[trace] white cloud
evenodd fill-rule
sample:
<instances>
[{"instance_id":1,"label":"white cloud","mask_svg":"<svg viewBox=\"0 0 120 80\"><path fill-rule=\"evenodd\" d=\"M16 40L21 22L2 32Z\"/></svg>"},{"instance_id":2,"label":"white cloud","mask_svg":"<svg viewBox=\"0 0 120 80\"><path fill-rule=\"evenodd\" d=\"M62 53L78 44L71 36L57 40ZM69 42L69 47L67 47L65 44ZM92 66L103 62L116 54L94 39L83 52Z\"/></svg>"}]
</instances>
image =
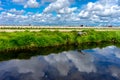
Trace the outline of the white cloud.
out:
<instances>
[{"instance_id":1,"label":"white cloud","mask_svg":"<svg viewBox=\"0 0 120 80\"><path fill-rule=\"evenodd\" d=\"M26 8L38 8L39 7L39 3L35 0L12 0L12 2L23 5L25 9Z\"/></svg>"},{"instance_id":2,"label":"white cloud","mask_svg":"<svg viewBox=\"0 0 120 80\"><path fill-rule=\"evenodd\" d=\"M90 16L89 12L83 11L82 10L79 14L80 17L83 18L89 18L89 14Z\"/></svg>"},{"instance_id":3,"label":"white cloud","mask_svg":"<svg viewBox=\"0 0 120 80\"><path fill-rule=\"evenodd\" d=\"M26 4L25 3L24 8L38 8L39 7L39 3L35 0L28 0Z\"/></svg>"},{"instance_id":4,"label":"white cloud","mask_svg":"<svg viewBox=\"0 0 120 80\"><path fill-rule=\"evenodd\" d=\"M88 19L94 22L103 22L112 23L115 21L113 20L119 17L120 17L120 6L118 4L118 0L113 0L115 1L111 0L98 0L100 1L94 2L96 3L90 2L85 6L83 10L80 11L79 16L81 19L86 19L87 20ZM117 23L116 21L115 23Z\"/></svg>"},{"instance_id":5,"label":"white cloud","mask_svg":"<svg viewBox=\"0 0 120 80\"><path fill-rule=\"evenodd\" d=\"M28 19L28 16L23 14L26 12L23 10L17 10L14 8L12 9L11 9L5 12L1 12L0 15L0 22L1 20L0 24L5 24L3 25L7 24L5 25L11 25L11 24L15 25L16 23L16 25L20 24L20 21L23 21ZM26 22L26 24L27 24L27 23Z\"/></svg>"},{"instance_id":6,"label":"white cloud","mask_svg":"<svg viewBox=\"0 0 120 80\"><path fill-rule=\"evenodd\" d=\"M120 24L120 11L119 0L100 0L96 2L90 2L82 7L80 10L79 7L71 7L71 0L42 0L39 2L36 1L38 0L13 0L11 1L24 6L24 8L37 8L43 5L47 2L48 3L50 3L43 11L42 13L31 13L27 12L30 14L22 14L25 12L22 10L20 10L12 9L7 12L11 14L15 14L17 17L19 13L19 17L21 16L26 16L29 18L21 21L22 17L21 17L19 21L19 19L16 20L22 23L23 22L27 24L29 23L36 24L41 24L42 22L46 24L66 24L70 25L72 24L79 25L83 24L84 25L95 24L99 25L106 24L113 24L115 25ZM1 9L2 11L2 8ZM56 14L53 14L54 13Z\"/></svg>"},{"instance_id":7,"label":"white cloud","mask_svg":"<svg viewBox=\"0 0 120 80\"><path fill-rule=\"evenodd\" d=\"M77 11L77 7L72 8L66 7L61 9L57 12L60 14L66 14L74 12L76 9Z\"/></svg>"},{"instance_id":8,"label":"white cloud","mask_svg":"<svg viewBox=\"0 0 120 80\"><path fill-rule=\"evenodd\" d=\"M53 1L50 5L49 3L49 6L45 8L44 12L46 12L59 11L61 9L68 7L70 4L68 0L58 0L54 2Z\"/></svg>"},{"instance_id":9,"label":"white cloud","mask_svg":"<svg viewBox=\"0 0 120 80\"><path fill-rule=\"evenodd\" d=\"M37 24L41 25L39 24L44 25L46 22L47 24L51 23L56 22L56 17L49 13L49 14L35 13L29 13L31 12L25 13L25 11L23 10L10 9L10 10L3 12L0 13L0 24L13 25L29 25L27 24L39 25Z\"/></svg>"},{"instance_id":10,"label":"white cloud","mask_svg":"<svg viewBox=\"0 0 120 80\"><path fill-rule=\"evenodd\" d=\"M12 10L11 8L8 12L15 14L22 14L26 12L23 10L16 10L14 7Z\"/></svg>"},{"instance_id":11,"label":"white cloud","mask_svg":"<svg viewBox=\"0 0 120 80\"><path fill-rule=\"evenodd\" d=\"M71 3L69 0L57 0L52 2L44 9L43 14L47 14L46 13L48 14L54 12L57 14L55 16L54 13L52 17L54 18L51 19L53 23L54 23L57 24L55 23L62 24L69 24L69 22L76 21L80 20L76 17L78 17L76 13L75 15L74 13L77 9L77 7L70 7Z\"/></svg>"},{"instance_id":12,"label":"white cloud","mask_svg":"<svg viewBox=\"0 0 120 80\"><path fill-rule=\"evenodd\" d=\"M16 13L6 12L2 12L0 15L0 22L1 20L0 24L4 24L9 25L14 24L18 25L20 21L22 21L26 19L24 17L27 15L22 15L17 13L16 15Z\"/></svg>"}]
</instances>

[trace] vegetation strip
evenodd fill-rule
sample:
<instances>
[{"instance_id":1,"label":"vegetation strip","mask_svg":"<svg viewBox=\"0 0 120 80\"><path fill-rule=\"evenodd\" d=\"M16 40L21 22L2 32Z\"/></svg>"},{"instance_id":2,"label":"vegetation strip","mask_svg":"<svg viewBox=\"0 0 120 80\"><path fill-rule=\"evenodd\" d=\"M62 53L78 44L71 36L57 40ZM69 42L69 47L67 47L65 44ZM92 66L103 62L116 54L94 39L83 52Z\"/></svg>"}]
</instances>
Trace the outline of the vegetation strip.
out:
<instances>
[{"instance_id":1,"label":"vegetation strip","mask_svg":"<svg viewBox=\"0 0 120 80\"><path fill-rule=\"evenodd\" d=\"M99 32L92 29L86 29L88 30L84 30L80 33L86 33L84 34L78 34L78 32L76 31L66 32L52 31L54 32L44 30L37 32L29 32L28 30L23 32L0 32L0 51L2 50L11 49L9 50L14 49L16 50L20 48L37 47L41 47L54 46L65 45L74 44L78 45L76 44L89 43L94 42L98 43L105 42L116 43L120 43L120 31L101 31Z\"/></svg>"}]
</instances>

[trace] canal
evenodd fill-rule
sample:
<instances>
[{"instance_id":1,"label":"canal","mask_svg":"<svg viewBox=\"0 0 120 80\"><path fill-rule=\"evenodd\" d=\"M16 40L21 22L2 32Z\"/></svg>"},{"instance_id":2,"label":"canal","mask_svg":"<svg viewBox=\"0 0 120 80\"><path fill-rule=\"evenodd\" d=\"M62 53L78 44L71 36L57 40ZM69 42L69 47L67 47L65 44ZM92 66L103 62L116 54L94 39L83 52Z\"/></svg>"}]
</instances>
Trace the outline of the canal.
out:
<instances>
[{"instance_id":1,"label":"canal","mask_svg":"<svg viewBox=\"0 0 120 80\"><path fill-rule=\"evenodd\" d=\"M97 46L84 48L73 47L69 47L69 48L64 46L64 48L60 47L58 49L58 47L50 49L49 48L44 50L45 49L41 49L30 51L25 51L17 53L13 52L7 53L8 56L6 56L6 53L0 53L0 60L1 58L0 65L0 80L120 80L120 48L114 45L101 46L97 45L99 46L95 45ZM10 58L5 58L8 57Z\"/></svg>"}]
</instances>

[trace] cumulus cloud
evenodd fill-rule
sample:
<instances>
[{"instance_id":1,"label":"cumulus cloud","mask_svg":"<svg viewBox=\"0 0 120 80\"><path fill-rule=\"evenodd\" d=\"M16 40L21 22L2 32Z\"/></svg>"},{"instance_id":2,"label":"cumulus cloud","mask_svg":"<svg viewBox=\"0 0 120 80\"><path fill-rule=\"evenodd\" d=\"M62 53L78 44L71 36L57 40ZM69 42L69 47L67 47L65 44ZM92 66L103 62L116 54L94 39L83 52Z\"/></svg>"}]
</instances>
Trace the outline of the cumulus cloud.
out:
<instances>
[{"instance_id":1,"label":"cumulus cloud","mask_svg":"<svg viewBox=\"0 0 120 80\"><path fill-rule=\"evenodd\" d=\"M22 14L26 12L23 10L17 10L14 8L7 11L14 14Z\"/></svg>"},{"instance_id":2,"label":"cumulus cloud","mask_svg":"<svg viewBox=\"0 0 120 80\"><path fill-rule=\"evenodd\" d=\"M84 8L84 9L80 11L79 16L80 18L85 19L89 19L94 22L103 22L112 23L115 21L113 20L119 17L120 17L119 12L120 14L120 6L118 4L118 0L113 0L115 1L111 0L99 0L99 1L92 3L94 2L89 2Z\"/></svg>"},{"instance_id":3,"label":"cumulus cloud","mask_svg":"<svg viewBox=\"0 0 120 80\"><path fill-rule=\"evenodd\" d=\"M87 26L86 22L89 22L90 24L105 25L111 25L111 24L115 25L119 23L120 17L119 19L120 15L120 6L118 4L119 1L118 0L112 1L114 0L101 0L94 2L90 2L85 6L81 9L79 14L77 13L73 13L79 9L76 7L71 8L70 6L71 4L69 0L57 0L55 1L54 1L45 8L43 12L46 13L54 12L54 10L57 14L56 18L57 17L58 17L57 20L61 21L65 21L70 22L77 21L81 23L79 24L86 24ZM72 15L75 14L74 16ZM64 14L66 15L63 15ZM72 18L73 17L75 18ZM73 20L74 19L76 20Z\"/></svg>"},{"instance_id":4,"label":"cumulus cloud","mask_svg":"<svg viewBox=\"0 0 120 80\"><path fill-rule=\"evenodd\" d=\"M28 0L26 4L25 3L24 8L38 8L39 7L39 3L35 0Z\"/></svg>"},{"instance_id":5,"label":"cumulus cloud","mask_svg":"<svg viewBox=\"0 0 120 80\"><path fill-rule=\"evenodd\" d=\"M57 14L55 16L53 13L53 17L55 17L51 19L53 23L54 25L54 23L57 24L62 24L60 25L65 24L63 25L68 24L73 24L72 21L78 21L79 20L79 16L78 18L77 14L75 14L75 12L77 9L77 7L70 7L71 3L69 0L55 0L53 1L49 0L52 2L43 10L43 14L48 14L54 12Z\"/></svg>"},{"instance_id":6,"label":"cumulus cloud","mask_svg":"<svg viewBox=\"0 0 120 80\"><path fill-rule=\"evenodd\" d=\"M66 14L74 12L76 9L77 11L77 7L72 8L66 7L61 9L57 12L60 14Z\"/></svg>"},{"instance_id":7,"label":"cumulus cloud","mask_svg":"<svg viewBox=\"0 0 120 80\"><path fill-rule=\"evenodd\" d=\"M6 25L4 24L9 25L16 25L14 24L18 25L20 22L21 21L28 19L28 16L24 15L21 14L23 13L17 13L20 11L14 12L10 12L12 11L11 9L9 13L9 11L7 12L2 12L0 15L0 20L1 20L0 24Z\"/></svg>"},{"instance_id":8,"label":"cumulus cloud","mask_svg":"<svg viewBox=\"0 0 120 80\"><path fill-rule=\"evenodd\" d=\"M34 24L41 24L43 22L47 25L51 24L56 25L56 24L71 25L77 25L77 26L82 24L85 25L102 25L100 26L107 25L120 25L120 0L99 0L95 2L89 2L85 5L80 8L81 7L71 7L73 0L42 0L39 2L36 0L12 0L12 2L19 4L24 6L24 8L38 8L42 6L41 4L43 4L45 8L43 11L44 12L39 13L27 14L27 13L23 15L22 12L24 12L19 10L15 11L15 9L14 9L8 12L12 14L18 13L20 12L22 17L23 16L28 17L28 20L27 20L22 21L18 19L16 20L22 23L23 22L27 24L29 23L27 22ZM37 15L41 15L41 17L37 17ZM2 9L2 8L0 9L1 11ZM20 18L20 15L19 16ZM2 16L1 17L2 19Z\"/></svg>"},{"instance_id":9,"label":"cumulus cloud","mask_svg":"<svg viewBox=\"0 0 120 80\"><path fill-rule=\"evenodd\" d=\"M36 13L37 14L29 12L27 13L23 10L17 10L13 8L14 9L7 10L9 11L1 12L0 15L0 22L1 20L0 24L7 25L26 25L30 24L35 25L45 25L46 23L49 24L53 23L56 19L56 17L51 14L48 14Z\"/></svg>"},{"instance_id":10,"label":"cumulus cloud","mask_svg":"<svg viewBox=\"0 0 120 80\"><path fill-rule=\"evenodd\" d=\"M61 2L60 5L58 8L54 8L57 6L54 6L53 11L56 11L57 14L55 15L51 13L51 10L49 13L49 11L41 13L34 13L26 12L23 10L16 10L15 8L5 11L0 14L1 18L0 19L1 20L0 24L13 25L26 25L30 24L35 25L58 25L62 24L64 25L67 21L68 23L72 21L77 21L80 19L76 16L78 15L73 12L77 10L77 7L74 7L70 8L69 6L70 2L69 4L69 1L63 0L64 1L68 4L68 5L67 5L63 3L62 2L61 0L58 0L58 2ZM51 2L51 4L55 3L55 1L53 2ZM64 6L65 5L67 6Z\"/></svg>"},{"instance_id":11,"label":"cumulus cloud","mask_svg":"<svg viewBox=\"0 0 120 80\"><path fill-rule=\"evenodd\" d=\"M70 8L69 5L70 7L70 1L68 0L57 0L55 1L50 4L49 5L49 6L45 8L43 12L47 13L50 12L55 11L60 14L66 14L74 12L76 9L77 11L77 7Z\"/></svg>"},{"instance_id":12,"label":"cumulus cloud","mask_svg":"<svg viewBox=\"0 0 120 80\"><path fill-rule=\"evenodd\" d=\"M39 7L39 3L35 0L12 0L12 2L23 5L25 9L26 8L38 8Z\"/></svg>"},{"instance_id":13,"label":"cumulus cloud","mask_svg":"<svg viewBox=\"0 0 120 80\"><path fill-rule=\"evenodd\" d=\"M45 8L44 12L48 12L57 11L61 9L69 6L70 4L68 0L58 0L50 4L49 5L49 6Z\"/></svg>"}]
</instances>

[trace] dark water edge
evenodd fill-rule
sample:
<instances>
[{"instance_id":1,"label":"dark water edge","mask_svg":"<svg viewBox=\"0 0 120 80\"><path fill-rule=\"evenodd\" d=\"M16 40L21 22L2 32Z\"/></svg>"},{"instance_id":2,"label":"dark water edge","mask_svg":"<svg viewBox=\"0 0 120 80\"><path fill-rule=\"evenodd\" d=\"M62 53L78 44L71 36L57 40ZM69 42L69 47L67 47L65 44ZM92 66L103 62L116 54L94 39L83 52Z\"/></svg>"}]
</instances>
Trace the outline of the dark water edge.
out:
<instances>
[{"instance_id":1,"label":"dark water edge","mask_svg":"<svg viewBox=\"0 0 120 80\"><path fill-rule=\"evenodd\" d=\"M94 42L90 43L84 43L77 45L73 44L67 45L54 46L42 47L28 47L24 48L14 49L1 50L0 53L0 61L8 60L13 59L28 59L32 57L32 56L43 55L47 55L51 53L56 53L56 54L61 52L64 51L74 50L78 50L81 51L79 50L90 49L95 48L99 46L99 48L102 48L107 46L114 45L118 47L120 47L120 44L107 42L101 42L99 43Z\"/></svg>"}]
</instances>

